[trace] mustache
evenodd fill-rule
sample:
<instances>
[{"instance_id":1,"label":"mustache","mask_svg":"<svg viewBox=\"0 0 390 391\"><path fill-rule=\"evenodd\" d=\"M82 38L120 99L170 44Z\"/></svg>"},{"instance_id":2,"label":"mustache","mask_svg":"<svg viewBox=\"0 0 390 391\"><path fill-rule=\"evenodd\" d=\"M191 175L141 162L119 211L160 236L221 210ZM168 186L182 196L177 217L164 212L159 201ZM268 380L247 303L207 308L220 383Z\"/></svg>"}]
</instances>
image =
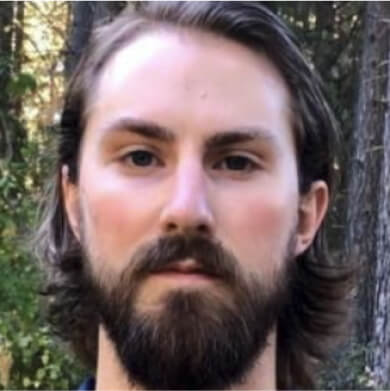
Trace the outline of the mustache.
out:
<instances>
[{"instance_id":1,"label":"mustache","mask_svg":"<svg viewBox=\"0 0 390 391\"><path fill-rule=\"evenodd\" d=\"M142 247L134 254L130 263L132 271L132 275L137 278L143 278L152 273L157 273L166 268L171 264L183 261L190 258L197 262L203 273L234 283L238 276L238 261L234 255L226 249L218 242L198 234L177 234L163 237L162 237Z\"/></svg>"}]
</instances>

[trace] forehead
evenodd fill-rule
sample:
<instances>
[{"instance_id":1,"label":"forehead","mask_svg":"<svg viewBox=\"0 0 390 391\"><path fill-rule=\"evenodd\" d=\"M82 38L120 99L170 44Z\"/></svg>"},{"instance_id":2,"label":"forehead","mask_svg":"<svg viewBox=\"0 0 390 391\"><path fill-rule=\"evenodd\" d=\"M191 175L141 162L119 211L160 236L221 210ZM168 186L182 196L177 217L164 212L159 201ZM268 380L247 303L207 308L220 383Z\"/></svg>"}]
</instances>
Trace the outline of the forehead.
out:
<instances>
[{"instance_id":1,"label":"forehead","mask_svg":"<svg viewBox=\"0 0 390 391\"><path fill-rule=\"evenodd\" d=\"M106 64L91 95L86 117L94 121L111 121L118 117L128 116L154 121L165 127L183 132L191 129L204 130L228 128L234 126L259 126L267 129L271 123L275 131L291 127L290 94L281 74L265 54L259 54L234 41L208 33L192 30L160 29L142 34L113 55Z\"/></svg>"}]
</instances>

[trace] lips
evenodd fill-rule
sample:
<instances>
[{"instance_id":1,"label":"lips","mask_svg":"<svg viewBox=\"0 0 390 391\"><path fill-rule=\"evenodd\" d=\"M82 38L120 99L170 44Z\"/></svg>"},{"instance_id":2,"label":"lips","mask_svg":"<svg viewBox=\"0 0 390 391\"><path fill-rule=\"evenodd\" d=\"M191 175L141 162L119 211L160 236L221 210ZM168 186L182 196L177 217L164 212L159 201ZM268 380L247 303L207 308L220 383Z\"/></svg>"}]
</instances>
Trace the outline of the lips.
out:
<instances>
[{"instance_id":1,"label":"lips","mask_svg":"<svg viewBox=\"0 0 390 391\"><path fill-rule=\"evenodd\" d=\"M190 260L179 261L171 263L162 268L157 271L159 273L169 273L192 274L198 274L210 276L212 275L209 273L197 262L195 260L189 259Z\"/></svg>"}]
</instances>

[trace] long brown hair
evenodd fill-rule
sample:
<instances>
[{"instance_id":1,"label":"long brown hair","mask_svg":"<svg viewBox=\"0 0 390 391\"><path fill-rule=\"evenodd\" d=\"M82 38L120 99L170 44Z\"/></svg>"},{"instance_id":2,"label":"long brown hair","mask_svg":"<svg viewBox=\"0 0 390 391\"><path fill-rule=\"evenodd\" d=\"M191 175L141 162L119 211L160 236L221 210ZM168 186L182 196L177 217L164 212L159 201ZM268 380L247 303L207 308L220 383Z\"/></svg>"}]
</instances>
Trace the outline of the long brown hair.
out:
<instances>
[{"instance_id":1,"label":"long brown hair","mask_svg":"<svg viewBox=\"0 0 390 391\"><path fill-rule=\"evenodd\" d=\"M112 22L95 30L69 85L59 132L55 174L51 181L35 243L35 249L47 277L45 293L48 297L48 314L55 331L65 340L69 342L82 359L92 367L96 366L98 318L82 282L83 263L80 246L72 233L65 213L61 189L61 166L68 165L71 180L77 182L80 145L86 121L85 114L89 96L104 65L113 54L140 34L161 26L175 26L202 30L234 40L258 53L265 53L279 70L290 90L293 104L293 129L296 145L300 193L305 195L313 181L321 179L326 182L333 196L335 188L335 164L337 144L337 125L325 99L320 80L304 57L295 38L282 21L264 6L254 2L142 2L128 8ZM288 306L280 316L277 326L277 385L279 389L294 388L312 388L314 384L314 367L327 356L336 336L340 335L346 317L351 275L347 268L334 264L328 254L324 224L319 230L310 248L297 259L297 274Z\"/></svg>"}]
</instances>

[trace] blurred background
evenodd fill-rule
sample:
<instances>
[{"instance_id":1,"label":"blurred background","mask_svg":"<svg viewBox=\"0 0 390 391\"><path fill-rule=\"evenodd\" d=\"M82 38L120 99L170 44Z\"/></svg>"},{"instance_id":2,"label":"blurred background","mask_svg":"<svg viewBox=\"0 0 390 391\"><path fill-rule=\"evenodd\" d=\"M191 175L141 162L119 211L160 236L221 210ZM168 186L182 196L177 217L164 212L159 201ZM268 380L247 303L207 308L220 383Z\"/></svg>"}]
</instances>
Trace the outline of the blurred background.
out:
<instances>
[{"instance_id":1,"label":"blurred background","mask_svg":"<svg viewBox=\"0 0 390 391\"><path fill-rule=\"evenodd\" d=\"M336 166L341 175L341 187L337 194L328 225L334 263L353 262L359 265L361 273L354 295L357 311L347 340L332 357L320 377L320 387L328 389L365 389L390 388L390 270L390 3L374 2L264 2L269 7L286 20L302 43L306 54L324 81L331 105L341 126L342 154ZM53 141L60 114L64 87L87 41L92 28L113 18L125 6L126 2L5 1L0 3L0 389L61 389L76 388L87 372L60 341L51 335L43 316L40 304L40 276L36 261L27 250L28 238L36 222L39 203L52 168Z\"/></svg>"}]
</instances>

